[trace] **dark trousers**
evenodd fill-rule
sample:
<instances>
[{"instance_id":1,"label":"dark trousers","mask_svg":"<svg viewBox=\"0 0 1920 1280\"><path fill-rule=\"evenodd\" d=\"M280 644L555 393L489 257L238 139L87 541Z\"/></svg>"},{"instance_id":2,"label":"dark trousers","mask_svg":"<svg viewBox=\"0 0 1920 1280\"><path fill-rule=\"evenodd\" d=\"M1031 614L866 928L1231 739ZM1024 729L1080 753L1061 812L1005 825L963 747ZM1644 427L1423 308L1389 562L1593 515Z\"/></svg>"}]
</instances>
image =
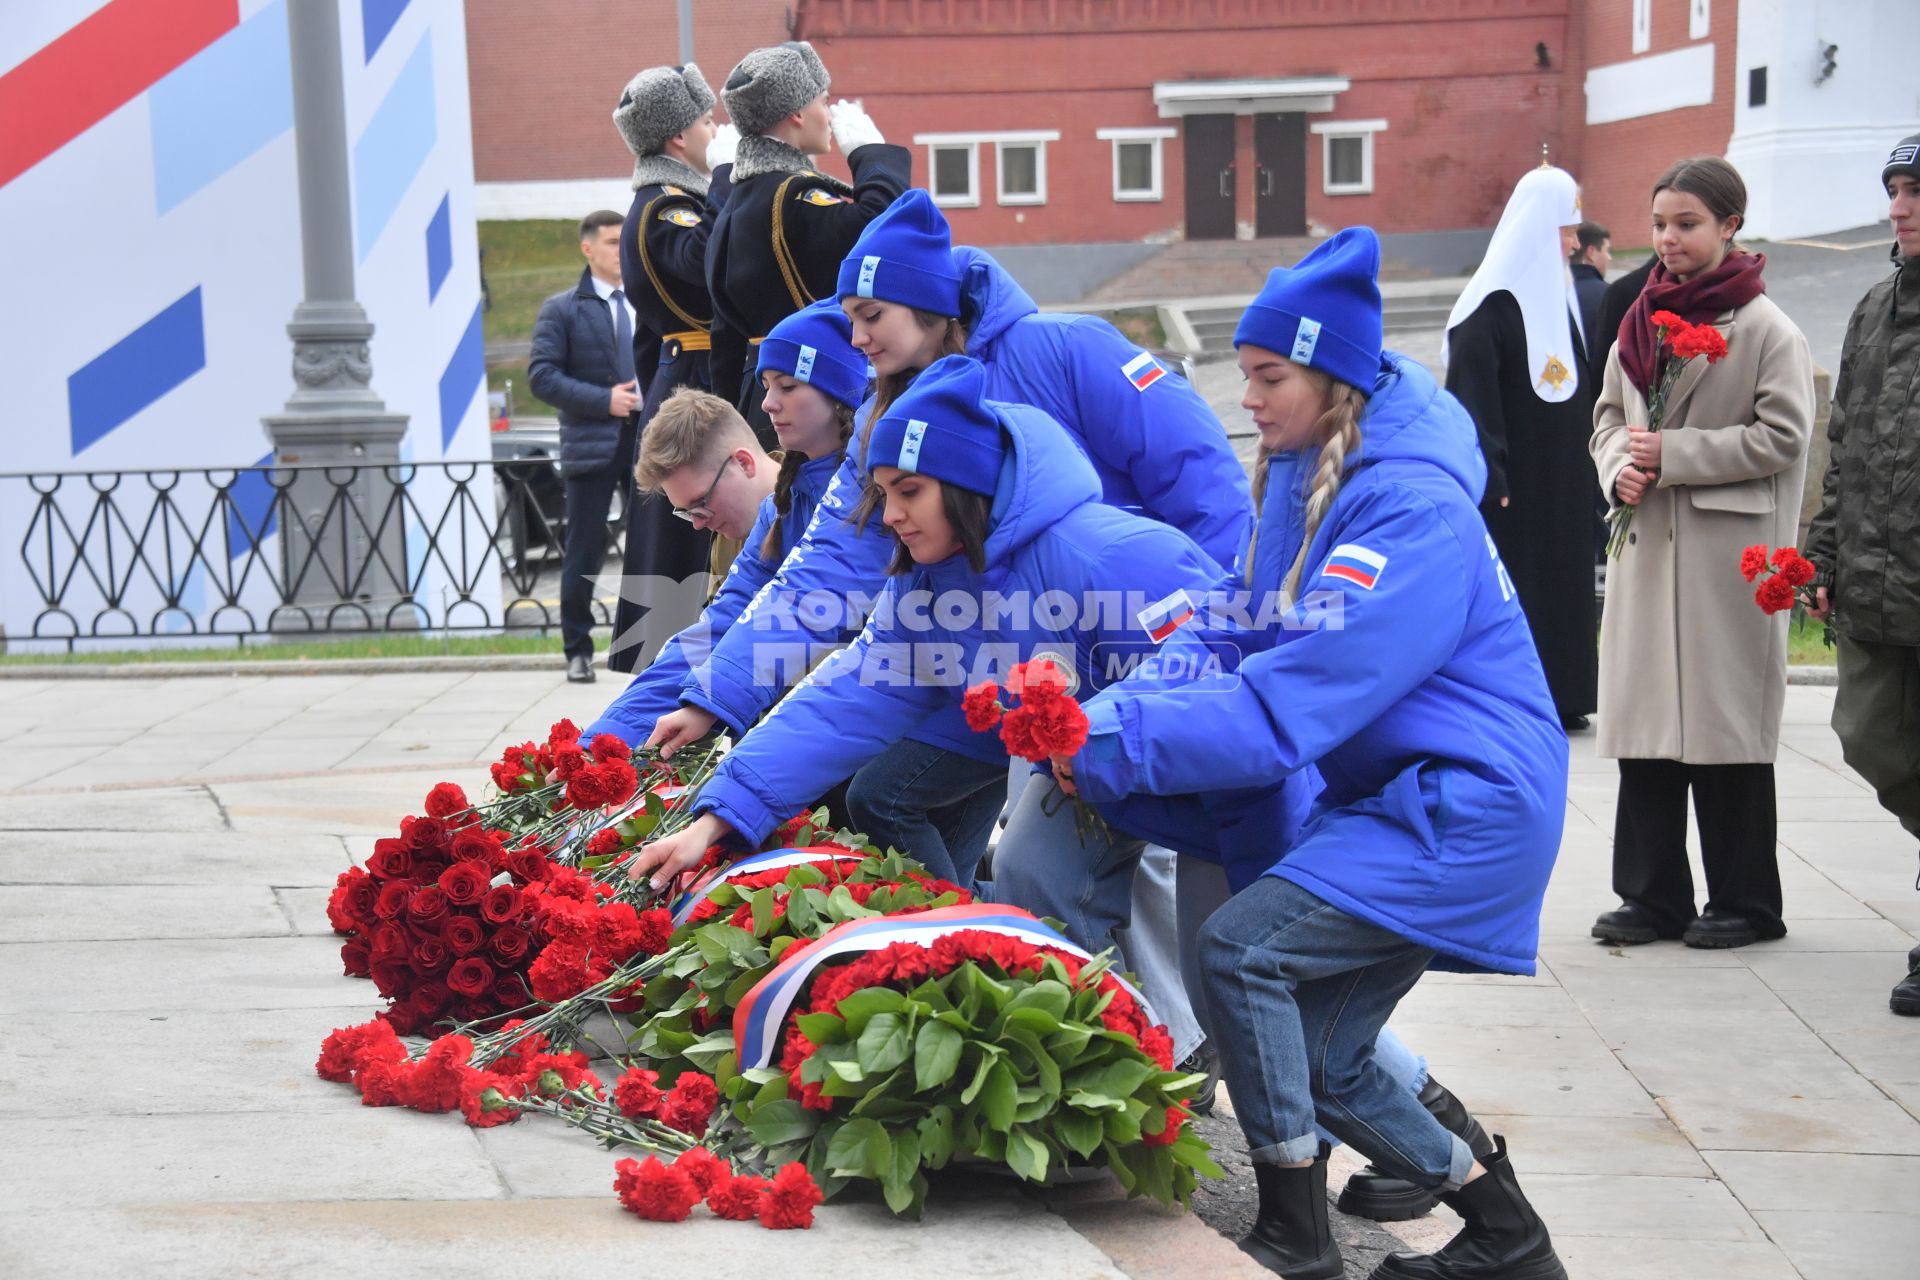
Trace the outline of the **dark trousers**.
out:
<instances>
[{"instance_id":1,"label":"dark trousers","mask_svg":"<svg viewBox=\"0 0 1920 1280\"><path fill-rule=\"evenodd\" d=\"M605 560L608 543L607 523L613 494L625 478L625 470L616 464L565 477L565 532L560 594L561 623L564 651L569 658L582 654L591 659L594 649L590 630L594 624L594 586Z\"/></svg>"},{"instance_id":2,"label":"dark trousers","mask_svg":"<svg viewBox=\"0 0 1920 1280\"><path fill-rule=\"evenodd\" d=\"M1838 685L1831 724L1841 741L1845 762L1875 788L1879 802L1912 835L1920 838L1920 647L1857 641L1837 632Z\"/></svg>"},{"instance_id":3,"label":"dark trousers","mask_svg":"<svg viewBox=\"0 0 1920 1280\"><path fill-rule=\"evenodd\" d=\"M1646 910L1663 934L1678 937L1695 916L1693 881L1686 853L1688 793L1698 825L1710 907L1747 918L1762 939L1784 935L1783 902L1776 855L1777 819L1773 764L1692 765L1665 759L1621 759L1613 859L1613 887L1622 900Z\"/></svg>"}]
</instances>

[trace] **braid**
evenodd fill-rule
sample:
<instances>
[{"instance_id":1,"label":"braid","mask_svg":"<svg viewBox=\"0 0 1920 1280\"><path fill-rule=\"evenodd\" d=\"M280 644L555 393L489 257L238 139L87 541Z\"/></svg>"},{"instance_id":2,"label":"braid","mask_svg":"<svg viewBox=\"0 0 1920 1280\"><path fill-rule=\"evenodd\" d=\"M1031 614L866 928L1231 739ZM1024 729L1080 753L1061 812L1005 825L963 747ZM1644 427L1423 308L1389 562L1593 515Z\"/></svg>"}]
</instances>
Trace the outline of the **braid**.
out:
<instances>
[{"instance_id":1,"label":"braid","mask_svg":"<svg viewBox=\"0 0 1920 1280\"><path fill-rule=\"evenodd\" d=\"M1250 587L1253 583L1254 567L1265 495L1268 486L1272 461L1277 451L1261 445L1255 464L1252 481L1253 529L1245 555L1245 580Z\"/></svg>"},{"instance_id":2,"label":"braid","mask_svg":"<svg viewBox=\"0 0 1920 1280\"><path fill-rule=\"evenodd\" d=\"M760 548L760 557L775 564L784 558L785 550L782 528L785 517L791 513L793 498L792 489L799 472L810 460L808 455L797 450L788 450L780 455L780 467L777 474L773 496L777 518L771 524ZM852 432L855 409L832 400L839 449L844 450Z\"/></svg>"},{"instance_id":3,"label":"braid","mask_svg":"<svg viewBox=\"0 0 1920 1280\"><path fill-rule=\"evenodd\" d=\"M1283 600L1288 607L1297 599L1300 580L1310 547L1325 516L1338 495L1347 467L1358 453L1362 442L1358 423L1367 403L1356 389L1342 386L1318 423L1315 432L1324 438L1306 504L1306 525L1300 548L1282 586Z\"/></svg>"}]
</instances>

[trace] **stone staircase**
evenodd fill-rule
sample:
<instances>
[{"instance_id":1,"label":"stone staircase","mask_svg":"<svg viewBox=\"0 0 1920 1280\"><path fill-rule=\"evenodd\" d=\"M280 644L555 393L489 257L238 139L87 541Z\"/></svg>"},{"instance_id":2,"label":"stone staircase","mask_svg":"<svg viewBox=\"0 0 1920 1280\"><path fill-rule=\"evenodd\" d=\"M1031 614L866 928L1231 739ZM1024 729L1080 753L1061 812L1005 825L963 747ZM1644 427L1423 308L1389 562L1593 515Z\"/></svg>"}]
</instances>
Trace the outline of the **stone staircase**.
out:
<instances>
[{"instance_id":1,"label":"stone staircase","mask_svg":"<svg viewBox=\"0 0 1920 1280\"><path fill-rule=\"evenodd\" d=\"M1384 329L1387 336L1441 330L1465 282L1459 279L1383 282ZM1183 327L1198 359L1218 358L1232 353L1232 334L1254 290L1249 290L1237 298L1210 298L1192 305L1170 304L1166 309L1175 314L1168 325L1170 339Z\"/></svg>"}]
</instances>

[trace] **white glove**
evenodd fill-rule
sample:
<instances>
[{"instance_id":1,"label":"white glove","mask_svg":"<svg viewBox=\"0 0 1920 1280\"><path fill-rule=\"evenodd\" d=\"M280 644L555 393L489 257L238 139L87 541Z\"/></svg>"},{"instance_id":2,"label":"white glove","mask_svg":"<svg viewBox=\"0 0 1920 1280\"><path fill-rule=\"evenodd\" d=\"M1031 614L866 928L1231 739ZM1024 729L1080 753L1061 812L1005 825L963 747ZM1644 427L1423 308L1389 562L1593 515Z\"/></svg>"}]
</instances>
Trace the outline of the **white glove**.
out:
<instances>
[{"instance_id":1,"label":"white glove","mask_svg":"<svg viewBox=\"0 0 1920 1280\"><path fill-rule=\"evenodd\" d=\"M739 133L736 127L729 123L718 125L708 145L705 158L706 167L709 172L734 161L738 150Z\"/></svg>"},{"instance_id":2,"label":"white glove","mask_svg":"<svg viewBox=\"0 0 1920 1280\"><path fill-rule=\"evenodd\" d=\"M885 142L882 134L859 101L841 99L829 107L831 128L836 145L844 156L861 147Z\"/></svg>"}]
</instances>

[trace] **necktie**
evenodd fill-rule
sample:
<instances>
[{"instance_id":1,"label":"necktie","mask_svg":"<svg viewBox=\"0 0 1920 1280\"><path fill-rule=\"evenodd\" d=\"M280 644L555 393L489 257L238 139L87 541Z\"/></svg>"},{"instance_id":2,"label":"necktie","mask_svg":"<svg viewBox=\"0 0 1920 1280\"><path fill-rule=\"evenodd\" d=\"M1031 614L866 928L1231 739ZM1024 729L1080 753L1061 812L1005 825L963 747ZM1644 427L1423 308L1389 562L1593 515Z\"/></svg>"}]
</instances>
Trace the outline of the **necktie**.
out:
<instances>
[{"instance_id":1,"label":"necktie","mask_svg":"<svg viewBox=\"0 0 1920 1280\"><path fill-rule=\"evenodd\" d=\"M636 374L633 345L633 331L622 289L614 289L610 297L614 321L615 342L614 365L616 380L621 383L631 381Z\"/></svg>"}]
</instances>

